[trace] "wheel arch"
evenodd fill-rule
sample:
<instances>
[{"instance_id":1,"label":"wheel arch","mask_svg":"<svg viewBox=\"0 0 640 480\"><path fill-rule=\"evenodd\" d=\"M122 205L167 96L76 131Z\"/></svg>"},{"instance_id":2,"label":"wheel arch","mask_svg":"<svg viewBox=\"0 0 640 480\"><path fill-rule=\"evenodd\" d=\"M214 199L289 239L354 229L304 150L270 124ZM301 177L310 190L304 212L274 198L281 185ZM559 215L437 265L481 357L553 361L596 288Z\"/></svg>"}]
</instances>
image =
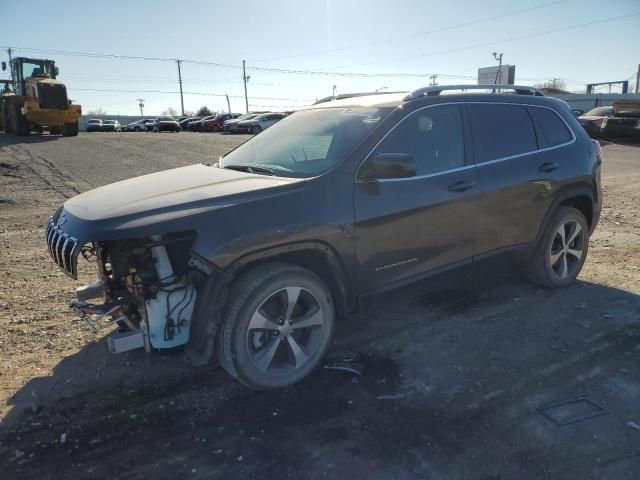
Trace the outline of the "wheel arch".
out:
<instances>
[{"instance_id":1,"label":"wheel arch","mask_svg":"<svg viewBox=\"0 0 640 480\"><path fill-rule=\"evenodd\" d=\"M537 245L552 219L553 215L558 208L562 206L569 206L577 209L581 211L585 217L590 230L593 231L596 211L594 206L596 202L596 197L594 191L594 187L587 182L582 183L570 186L557 196L548 209L546 213L543 221L538 230L534 244Z\"/></svg>"},{"instance_id":2,"label":"wheel arch","mask_svg":"<svg viewBox=\"0 0 640 480\"><path fill-rule=\"evenodd\" d=\"M233 280L250 269L262 264L273 262L289 263L307 269L319 277L327 286L330 290L336 306L336 313L340 315L355 311L357 307L357 301L354 293L354 289L350 282L343 264L339 256L331 246L323 242L317 241L307 241L272 247L247 254L234 261L224 270L227 278Z\"/></svg>"}]
</instances>

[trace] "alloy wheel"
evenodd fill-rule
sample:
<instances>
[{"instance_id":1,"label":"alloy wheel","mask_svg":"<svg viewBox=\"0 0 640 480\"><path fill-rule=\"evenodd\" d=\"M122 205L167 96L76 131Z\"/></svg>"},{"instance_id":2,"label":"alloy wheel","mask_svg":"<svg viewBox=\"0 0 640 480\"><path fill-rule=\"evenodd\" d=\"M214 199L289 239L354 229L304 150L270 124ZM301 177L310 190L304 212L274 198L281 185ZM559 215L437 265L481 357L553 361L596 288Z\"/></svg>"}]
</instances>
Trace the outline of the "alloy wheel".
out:
<instances>
[{"instance_id":1,"label":"alloy wheel","mask_svg":"<svg viewBox=\"0 0 640 480\"><path fill-rule=\"evenodd\" d=\"M549 253L549 261L553 274L560 279L565 279L574 275L579 268L584 253L585 241L585 237L583 229L576 220L568 220L560 225L553 238Z\"/></svg>"},{"instance_id":2,"label":"alloy wheel","mask_svg":"<svg viewBox=\"0 0 640 480\"><path fill-rule=\"evenodd\" d=\"M291 286L279 290L269 295L252 314L246 333L246 345L249 357L256 368L264 373L280 375L290 373L306 364L321 346L321 335L325 322L322 307L313 293L302 287Z\"/></svg>"}]
</instances>

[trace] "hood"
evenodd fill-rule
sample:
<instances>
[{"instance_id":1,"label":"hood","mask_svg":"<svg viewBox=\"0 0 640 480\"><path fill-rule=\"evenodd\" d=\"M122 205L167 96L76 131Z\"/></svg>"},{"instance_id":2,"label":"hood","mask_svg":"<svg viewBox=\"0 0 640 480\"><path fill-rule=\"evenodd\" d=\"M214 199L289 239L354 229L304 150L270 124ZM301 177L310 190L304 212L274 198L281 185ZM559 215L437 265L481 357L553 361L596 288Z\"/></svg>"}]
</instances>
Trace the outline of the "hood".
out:
<instances>
[{"instance_id":1,"label":"hood","mask_svg":"<svg viewBox=\"0 0 640 480\"><path fill-rule=\"evenodd\" d=\"M126 231L163 222L170 232L171 221L272 195L277 195L289 185L299 183L301 179L295 179L252 174L198 164L146 175L103 186L76 196L65 202L59 216L65 215L65 231L86 241L109 239L118 237L117 231Z\"/></svg>"}]
</instances>

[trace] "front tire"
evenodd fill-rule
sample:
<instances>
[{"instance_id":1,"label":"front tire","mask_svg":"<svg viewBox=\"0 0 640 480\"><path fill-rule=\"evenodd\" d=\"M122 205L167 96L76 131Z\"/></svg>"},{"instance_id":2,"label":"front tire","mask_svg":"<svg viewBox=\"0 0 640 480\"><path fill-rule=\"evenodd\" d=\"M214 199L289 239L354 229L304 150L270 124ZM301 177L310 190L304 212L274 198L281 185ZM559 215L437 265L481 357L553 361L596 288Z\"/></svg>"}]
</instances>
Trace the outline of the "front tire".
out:
<instances>
[{"instance_id":1,"label":"front tire","mask_svg":"<svg viewBox=\"0 0 640 480\"><path fill-rule=\"evenodd\" d=\"M262 130L262 129L259 125L255 125L252 129L252 133L255 134L259 134Z\"/></svg>"},{"instance_id":2,"label":"front tire","mask_svg":"<svg viewBox=\"0 0 640 480\"><path fill-rule=\"evenodd\" d=\"M586 220L581 211L571 207L563 206L558 208L536 247L527 267L527 278L534 283L547 288L557 288L564 287L575 281L583 266L587 256L589 239L589 228Z\"/></svg>"},{"instance_id":3,"label":"front tire","mask_svg":"<svg viewBox=\"0 0 640 480\"><path fill-rule=\"evenodd\" d=\"M218 340L218 357L223 368L238 381L251 388L259 390L267 390L284 387L296 383L308 375L323 358L329 346L334 324L334 304L329 290L322 280L310 271L290 264L270 263L253 269L239 278L231 287Z\"/></svg>"},{"instance_id":4,"label":"front tire","mask_svg":"<svg viewBox=\"0 0 640 480\"><path fill-rule=\"evenodd\" d=\"M79 128L77 120L76 122L70 123L65 123L62 127L62 133L63 137L77 136L79 131Z\"/></svg>"}]
</instances>

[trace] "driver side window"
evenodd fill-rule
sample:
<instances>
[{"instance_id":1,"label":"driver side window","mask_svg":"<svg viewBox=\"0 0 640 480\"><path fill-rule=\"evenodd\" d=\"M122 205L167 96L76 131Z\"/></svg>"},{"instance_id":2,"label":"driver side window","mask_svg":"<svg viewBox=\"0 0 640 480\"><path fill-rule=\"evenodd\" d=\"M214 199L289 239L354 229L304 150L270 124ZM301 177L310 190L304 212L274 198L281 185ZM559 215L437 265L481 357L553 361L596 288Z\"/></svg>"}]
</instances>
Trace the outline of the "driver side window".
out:
<instances>
[{"instance_id":1,"label":"driver side window","mask_svg":"<svg viewBox=\"0 0 640 480\"><path fill-rule=\"evenodd\" d=\"M461 109L458 105L442 105L419 110L411 114L400 123L383 141L378 148L376 153L400 153L412 155L417 165L417 176L436 173L464 166L464 140Z\"/></svg>"}]
</instances>

